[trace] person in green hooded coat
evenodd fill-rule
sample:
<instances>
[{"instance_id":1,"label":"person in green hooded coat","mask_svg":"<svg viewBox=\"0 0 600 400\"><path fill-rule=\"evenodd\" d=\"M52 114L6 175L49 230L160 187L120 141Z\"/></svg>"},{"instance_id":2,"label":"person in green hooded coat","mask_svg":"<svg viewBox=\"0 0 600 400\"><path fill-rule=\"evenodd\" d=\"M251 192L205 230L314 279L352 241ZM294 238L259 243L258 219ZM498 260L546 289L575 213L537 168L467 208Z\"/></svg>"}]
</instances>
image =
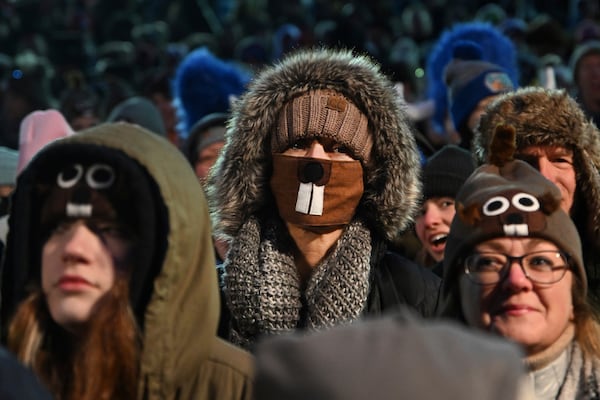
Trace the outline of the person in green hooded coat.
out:
<instances>
[{"instance_id":1,"label":"person in green hooded coat","mask_svg":"<svg viewBox=\"0 0 600 400\"><path fill-rule=\"evenodd\" d=\"M252 356L216 337L220 304L207 204L193 171L181 153L165 140L136 125L125 123L107 123L83 131L47 146L37 154L20 176L9 221L10 228L2 274L2 332L8 346L22 362L35 372L58 399L248 399L252 390Z\"/></svg>"}]
</instances>

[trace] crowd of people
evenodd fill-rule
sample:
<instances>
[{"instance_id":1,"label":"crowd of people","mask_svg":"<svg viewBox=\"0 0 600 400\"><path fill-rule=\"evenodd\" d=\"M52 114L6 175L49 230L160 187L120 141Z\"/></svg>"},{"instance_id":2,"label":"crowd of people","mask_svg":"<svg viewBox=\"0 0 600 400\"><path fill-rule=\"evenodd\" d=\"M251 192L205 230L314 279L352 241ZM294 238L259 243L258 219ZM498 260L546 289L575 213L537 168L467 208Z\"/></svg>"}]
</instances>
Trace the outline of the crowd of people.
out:
<instances>
[{"instance_id":1,"label":"crowd of people","mask_svg":"<svg viewBox=\"0 0 600 400\"><path fill-rule=\"evenodd\" d=\"M0 397L24 399L330 399L397 398L600 399L600 39L600 9L594 1L498 2L459 1L449 10L445 1L346 3L301 0L293 3L228 1L71 2L46 0L3 3L0 62L0 372Z\"/></svg>"}]
</instances>

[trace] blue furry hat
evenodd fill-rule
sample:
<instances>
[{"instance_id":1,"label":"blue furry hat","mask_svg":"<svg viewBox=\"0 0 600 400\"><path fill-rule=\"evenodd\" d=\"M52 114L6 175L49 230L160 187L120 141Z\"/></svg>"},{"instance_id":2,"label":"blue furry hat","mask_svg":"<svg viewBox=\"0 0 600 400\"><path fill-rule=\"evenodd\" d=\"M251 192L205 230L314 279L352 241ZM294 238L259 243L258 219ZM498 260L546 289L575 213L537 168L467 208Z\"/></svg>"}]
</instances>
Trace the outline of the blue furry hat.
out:
<instances>
[{"instance_id":1,"label":"blue furry hat","mask_svg":"<svg viewBox=\"0 0 600 400\"><path fill-rule=\"evenodd\" d=\"M177 110L179 121L178 129L183 138L187 138L188 134L195 123L205 116L212 113L229 113L231 97L239 97L246 89L246 85L250 82L251 74L234 64L220 59L214 55L204 46L189 53L179 65L176 71L173 83L174 103Z\"/></svg>"},{"instance_id":2,"label":"blue furry hat","mask_svg":"<svg viewBox=\"0 0 600 400\"><path fill-rule=\"evenodd\" d=\"M453 57L453 53L456 42L462 40L467 40L477 43L482 49L482 60L498 65L507 73L514 86L518 87L518 77L517 54L516 48L510 39L489 23L473 22L456 24L451 28L444 31L432 49L426 62L427 80L427 97L435 101L435 112L432 118L435 127L439 132L444 132L444 121L448 108L448 97L447 90L444 80L444 70Z\"/></svg>"}]
</instances>

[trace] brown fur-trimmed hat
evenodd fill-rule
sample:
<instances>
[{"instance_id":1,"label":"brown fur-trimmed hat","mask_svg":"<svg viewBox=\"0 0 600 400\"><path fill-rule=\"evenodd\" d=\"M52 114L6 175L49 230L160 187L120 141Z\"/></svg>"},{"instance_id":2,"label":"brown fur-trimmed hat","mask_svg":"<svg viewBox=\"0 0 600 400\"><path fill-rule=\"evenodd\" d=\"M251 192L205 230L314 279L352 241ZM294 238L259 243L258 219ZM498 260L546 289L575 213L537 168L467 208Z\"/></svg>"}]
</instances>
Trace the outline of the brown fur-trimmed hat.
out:
<instances>
[{"instance_id":1,"label":"brown fur-trimmed hat","mask_svg":"<svg viewBox=\"0 0 600 400\"><path fill-rule=\"evenodd\" d=\"M491 103L481 118L479 126L475 133L473 143L473 151L479 163L483 163L488 158L490 142L497 125L508 124L516 129L516 150L535 145L550 146L556 145L565 147L573 151L573 157L578 195L584 204L585 221L586 225L580 232L581 237L586 236L586 240L595 245L600 245L600 175L598 171L600 167L600 133L594 124L586 118L582 110L577 103L564 89L546 89L539 87L526 87L500 96Z\"/></svg>"}]
</instances>

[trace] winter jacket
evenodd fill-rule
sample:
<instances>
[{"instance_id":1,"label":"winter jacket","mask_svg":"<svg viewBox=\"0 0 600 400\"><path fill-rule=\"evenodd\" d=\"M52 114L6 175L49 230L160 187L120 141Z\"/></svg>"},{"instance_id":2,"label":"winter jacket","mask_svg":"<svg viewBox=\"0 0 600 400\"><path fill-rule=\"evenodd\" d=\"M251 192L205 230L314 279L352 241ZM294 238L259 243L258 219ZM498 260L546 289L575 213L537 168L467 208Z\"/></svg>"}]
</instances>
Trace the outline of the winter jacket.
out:
<instances>
[{"instance_id":1,"label":"winter jacket","mask_svg":"<svg viewBox=\"0 0 600 400\"><path fill-rule=\"evenodd\" d=\"M0 348L0 399L7 400L51 400L52 398L50 394L31 371L19 362L16 357L4 348Z\"/></svg>"},{"instance_id":2,"label":"winter jacket","mask_svg":"<svg viewBox=\"0 0 600 400\"><path fill-rule=\"evenodd\" d=\"M252 388L252 359L250 355L216 337L220 305L209 217L203 191L187 161L177 149L164 139L136 125L122 123L103 124L49 145L38 154L19 178L15 199L19 204L9 218L10 227L2 284L2 321L3 325L26 294L27 284L36 278L39 271L39 253L35 250L36 218L40 206L35 189L36 178L44 173L44 167L79 157L105 159L117 162L131 176L130 186L123 196L135 206L132 218L142 224L139 249L130 281L130 302L142 333L142 349L140 369L139 399L249 399Z\"/></svg>"},{"instance_id":3,"label":"winter jacket","mask_svg":"<svg viewBox=\"0 0 600 400\"><path fill-rule=\"evenodd\" d=\"M366 310L369 315L385 312L400 308L407 308L424 317L432 317L436 315L441 287L441 279L431 271L394 252L388 251L382 261L374 270L374 278L369 303Z\"/></svg>"},{"instance_id":4,"label":"winter jacket","mask_svg":"<svg viewBox=\"0 0 600 400\"><path fill-rule=\"evenodd\" d=\"M364 317L373 317L395 312L399 309L408 309L423 317L429 318L437 315L441 285L441 278L431 271L416 264L407 258L388 250L382 259L373 266L368 300L362 312ZM235 322L226 303L225 288L223 282L226 271L222 264L217 267L220 274L222 306L221 319L219 327L219 336L230 341L230 329ZM302 329L306 327L298 324L298 328Z\"/></svg>"}]
</instances>

